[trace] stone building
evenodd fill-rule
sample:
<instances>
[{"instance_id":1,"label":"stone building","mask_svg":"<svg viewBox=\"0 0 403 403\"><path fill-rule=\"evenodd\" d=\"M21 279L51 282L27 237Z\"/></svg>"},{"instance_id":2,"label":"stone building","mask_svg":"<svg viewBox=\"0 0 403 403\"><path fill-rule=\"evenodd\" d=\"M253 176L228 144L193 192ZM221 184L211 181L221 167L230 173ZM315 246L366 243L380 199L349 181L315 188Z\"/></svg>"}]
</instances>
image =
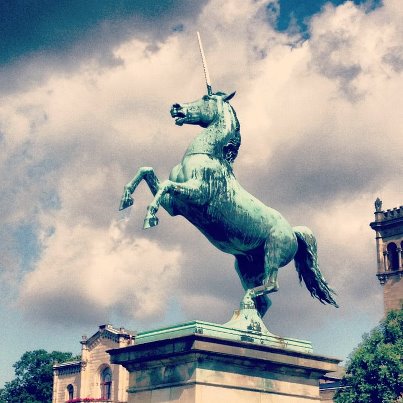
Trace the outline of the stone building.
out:
<instances>
[{"instance_id":1,"label":"stone building","mask_svg":"<svg viewBox=\"0 0 403 403\"><path fill-rule=\"evenodd\" d=\"M110 349L127 346L133 344L135 336L133 332L128 331L123 328L117 329L110 325L102 325L94 335L89 338L83 336L81 343L82 347L80 360L73 361L57 364L53 367L54 371L53 398L51 403L80 402L107 402L122 403L127 402L128 376L126 369L119 365L111 364L109 355L106 351Z\"/></svg>"},{"instance_id":2,"label":"stone building","mask_svg":"<svg viewBox=\"0 0 403 403\"><path fill-rule=\"evenodd\" d=\"M345 368L340 366L338 370L339 371L328 373L320 380L319 388L320 392L320 401L326 403L331 403L334 401L333 399L336 392L341 386L341 380L345 373Z\"/></svg>"},{"instance_id":3,"label":"stone building","mask_svg":"<svg viewBox=\"0 0 403 403\"><path fill-rule=\"evenodd\" d=\"M76 403L89 402L112 403L127 403L128 399L129 375L128 371L122 366L110 363L110 356L106 350L133 345L135 341L135 333L122 328L118 329L108 324L99 326L98 331L89 338L83 336L81 342L81 359L54 365L54 378L52 403ZM320 401L331 402L334 394L338 387L342 372L329 373L320 381Z\"/></svg>"},{"instance_id":4,"label":"stone building","mask_svg":"<svg viewBox=\"0 0 403 403\"><path fill-rule=\"evenodd\" d=\"M371 228L376 232L377 264L377 276L383 287L384 301L384 308L385 314L392 309L401 309L403 306L403 242L403 206L396 208L386 210L382 210L382 201L378 198L375 202L375 221L370 224Z\"/></svg>"}]
</instances>

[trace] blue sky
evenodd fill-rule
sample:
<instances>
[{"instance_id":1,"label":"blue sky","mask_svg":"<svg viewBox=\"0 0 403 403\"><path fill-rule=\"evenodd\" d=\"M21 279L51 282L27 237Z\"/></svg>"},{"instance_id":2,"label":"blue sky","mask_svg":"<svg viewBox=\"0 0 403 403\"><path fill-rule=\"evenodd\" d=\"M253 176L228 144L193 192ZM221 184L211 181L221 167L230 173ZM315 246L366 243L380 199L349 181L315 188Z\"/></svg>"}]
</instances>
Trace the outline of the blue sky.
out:
<instances>
[{"instance_id":1,"label":"blue sky","mask_svg":"<svg viewBox=\"0 0 403 403\"><path fill-rule=\"evenodd\" d=\"M267 204L281 211L293 225L305 224L313 229L319 242L319 261L330 284L337 290L340 309L320 305L299 284L293 266L280 270L280 289L266 318L269 330L280 335L312 340L315 352L344 358L382 316L382 287L377 283L374 235L368 225L373 218L373 202L378 195L388 209L402 204L401 173L402 117L399 108L403 84L403 56L401 24L403 7L398 0L365 2L279 1L228 1L216 2L189 0L186 7L179 1L148 2L144 1L6 1L0 3L0 177L1 187L0 272L3 303L0 309L3 322L0 385L13 377L12 364L27 350L41 348L79 353L80 335L95 332L98 325L107 322L137 331L190 319L226 323L243 294L230 257L217 252L187 221L160 213L160 226L147 232L141 229L146 206L152 200L145 186L139 187L129 221L120 221L116 211L123 186L140 166L154 166L161 178L166 178L197 131L175 127L168 113L171 103L197 99L205 90L194 31L201 31L214 89L238 92L232 103L241 122L243 141L234 169L242 185Z\"/></svg>"},{"instance_id":2,"label":"blue sky","mask_svg":"<svg viewBox=\"0 0 403 403\"><path fill-rule=\"evenodd\" d=\"M0 32L2 39L0 51L0 63L6 64L38 52L60 52L73 46L95 31L99 30L103 24L119 26L123 26L122 32L128 30L124 25L135 20L139 27L159 23L162 18L171 29L179 28L187 18L197 14L202 8L206 1L186 1L187 6L183 7L180 2L175 0L152 2L121 0L116 2L89 0L85 1L73 0L69 1L63 0L56 2L49 0L41 1L5 1L0 4ZM320 0L302 2L298 0L282 0L278 2L267 2L267 9L276 11L276 17L273 22L276 29L283 31L289 29L291 21L295 21L299 29L306 34L309 30L309 18L319 12L327 2L337 6L346 2L342 0L333 0L328 2ZM163 39L164 33L153 30L144 34L153 37L159 34ZM381 2L377 0L371 2L370 9L380 6ZM355 0L353 4L370 4L361 0ZM131 31L139 34L138 29L132 27ZM125 33L121 32L122 38Z\"/></svg>"}]
</instances>

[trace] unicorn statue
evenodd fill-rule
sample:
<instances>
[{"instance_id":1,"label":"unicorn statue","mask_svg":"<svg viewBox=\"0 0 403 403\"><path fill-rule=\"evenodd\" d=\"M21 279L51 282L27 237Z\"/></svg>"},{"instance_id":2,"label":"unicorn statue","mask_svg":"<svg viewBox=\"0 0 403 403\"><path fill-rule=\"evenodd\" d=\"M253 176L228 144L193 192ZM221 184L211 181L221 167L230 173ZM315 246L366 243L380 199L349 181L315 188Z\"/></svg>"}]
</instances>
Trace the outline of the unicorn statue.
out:
<instances>
[{"instance_id":1,"label":"unicorn statue","mask_svg":"<svg viewBox=\"0 0 403 403\"><path fill-rule=\"evenodd\" d=\"M332 295L333 291L328 285L318 267L316 240L311 230L304 226L292 227L278 211L267 206L244 189L237 180L233 171L233 163L237 156L241 142L240 125L235 111L229 102L236 93L213 92L199 35L198 36L207 87L207 94L197 101L186 103L176 103L172 105L170 113L179 127L188 124L201 126L202 130L188 147L180 163L173 168L167 180L160 182L152 167L141 167L131 181L125 186L120 205L120 211L134 204L131 196L141 181L145 180L155 198L148 207L143 228L155 227L158 223L157 213L161 206L172 216L181 215L193 224L217 249L235 256L235 267L245 291L243 301L246 305L252 301L261 319L271 304L268 294L279 291L278 270L294 259L299 279L304 282L311 295L323 303L331 304L338 307Z\"/></svg>"}]
</instances>

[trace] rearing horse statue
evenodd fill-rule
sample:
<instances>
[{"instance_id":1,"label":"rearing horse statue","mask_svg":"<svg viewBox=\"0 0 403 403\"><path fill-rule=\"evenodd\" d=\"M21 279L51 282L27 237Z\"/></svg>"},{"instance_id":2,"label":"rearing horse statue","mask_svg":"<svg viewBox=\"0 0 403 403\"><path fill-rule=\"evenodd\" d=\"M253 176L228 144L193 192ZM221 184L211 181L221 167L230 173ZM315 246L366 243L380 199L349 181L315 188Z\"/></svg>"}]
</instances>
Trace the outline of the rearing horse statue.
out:
<instances>
[{"instance_id":1,"label":"rearing horse statue","mask_svg":"<svg viewBox=\"0 0 403 403\"><path fill-rule=\"evenodd\" d=\"M277 291L279 287L277 276L279 268L284 266L294 259L300 281L303 281L313 297L337 307L330 288L318 268L316 240L312 232L306 227L292 227L279 212L267 206L246 191L238 182L233 172L232 165L237 155L241 142L240 125L233 107L228 103L235 94L228 95L221 92L211 93L211 86L208 94L194 102L173 105L170 112L177 125L181 126L185 124L200 125L203 129L188 147L181 162L172 169L168 180L160 182L151 167L141 167L134 178L125 186L119 210L132 206L133 202L131 195L141 181L145 180L155 197L149 206L143 228L148 228L158 224L157 212L161 205L171 216L182 215L202 232L212 244L222 251L235 256L235 267L246 293L243 301L252 299L262 318L271 304L268 294Z\"/></svg>"}]
</instances>

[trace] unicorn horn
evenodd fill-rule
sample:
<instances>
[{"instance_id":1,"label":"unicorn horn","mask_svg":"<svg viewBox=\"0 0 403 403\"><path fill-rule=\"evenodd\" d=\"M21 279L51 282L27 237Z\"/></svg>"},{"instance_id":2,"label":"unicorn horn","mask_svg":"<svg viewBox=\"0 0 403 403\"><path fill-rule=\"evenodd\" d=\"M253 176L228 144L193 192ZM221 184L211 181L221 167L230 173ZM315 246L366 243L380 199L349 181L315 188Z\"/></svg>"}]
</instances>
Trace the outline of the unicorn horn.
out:
<instances>
[{"instance_id":1,"label":"unicorn horn","mask_svg":"<svg viewBox=\"0 0 403 403\"><path fill-rule=\"evenodd\" d=\"M197 34L200 52L202 60L203 68L206 82L207 88L207 93L209 96L212 95L212 90L210 78L206 61L204 53L200 35L198 31Z\"/></svg>"}]
</instances>

